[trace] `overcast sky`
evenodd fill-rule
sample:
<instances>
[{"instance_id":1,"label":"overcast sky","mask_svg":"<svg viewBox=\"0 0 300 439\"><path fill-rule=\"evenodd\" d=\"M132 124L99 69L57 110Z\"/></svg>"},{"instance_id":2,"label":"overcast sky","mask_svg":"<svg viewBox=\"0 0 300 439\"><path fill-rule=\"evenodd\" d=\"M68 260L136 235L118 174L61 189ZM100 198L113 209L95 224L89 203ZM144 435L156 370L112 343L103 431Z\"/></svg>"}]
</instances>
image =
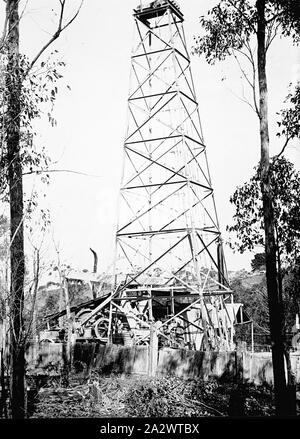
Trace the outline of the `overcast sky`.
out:
<instances>
[{"instance_id":1,"label":"overcast sky","mask_svg":"<svg viewBox=\"0 0 300 439\"><path fill-rule=\"evenodd\" d=\"M51 174L51 183L47 191L47 203L51 211L52 233L59 246L62 258L76 268L92 268L92 259L89 246L98 252L100 270L105 270L112 261L117 205L117 196L120 183L122 150L126 126L126 115L133 27L132 11L140 0L85 0L79 17L52 48L58 50L60 58L67 63L60 86L54 114L58 122L57 128L51 128L43 122L39 124L39 143L46 146L53 160L59 160L54 169L66 169L80 171L91 175L85 176L67 173ZM245 182L251 175L260 154L257 117L249 107L238 99L243 92L240 74L233 61L220 64L216 67L208 66L203 59L192 56L192 65L210 168L215 194L220 225L226 241L225 227L232 222L233 209L228 200L236 186ZM279 151L281 143L275 139L276 127L276 112L280 110L290 82L296 79L299 69L299 52L284 40L278 40L269 52L269 70L271 155ZM58 0L29 0L22 21L21 34L22 50L30 56L34 55L47 40L55 28L55 10ZM198 18L216 4L216 0L180 0L180 4L185 17L185 30L190 48L199 29ZM227 267L231 270L249 268L250 255L235 254L226 246ZM300 163L300 148L294 144L289 148L288 155L296 164ZM70 15L79 2L71 0ZM33 182L32 177L27 177L26 188ZM71 91L66 88L66 84L70 85Z\"/></svg>"}]
</instances>

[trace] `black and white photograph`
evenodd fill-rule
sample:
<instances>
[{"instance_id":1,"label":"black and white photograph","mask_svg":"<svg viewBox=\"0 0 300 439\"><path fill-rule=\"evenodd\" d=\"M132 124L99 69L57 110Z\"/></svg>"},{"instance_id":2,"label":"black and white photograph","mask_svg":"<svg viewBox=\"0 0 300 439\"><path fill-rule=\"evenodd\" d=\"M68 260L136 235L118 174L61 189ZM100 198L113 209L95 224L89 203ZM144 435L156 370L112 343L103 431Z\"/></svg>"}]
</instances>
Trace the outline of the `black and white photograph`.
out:
<instances>
[{"instance_id":1,"label":"black and white photograph","mask_svg":"<svg viewBox=\"0 0 300 439\"><path fill-rule=\"evenodd\" d=\"M202 437L202 424L232 421L300 419L300 0L0 0L0 428L21 422L24 427L60 425L93 425L94 437L149 437L160 434Z\"/></svg>"}]
</instances>

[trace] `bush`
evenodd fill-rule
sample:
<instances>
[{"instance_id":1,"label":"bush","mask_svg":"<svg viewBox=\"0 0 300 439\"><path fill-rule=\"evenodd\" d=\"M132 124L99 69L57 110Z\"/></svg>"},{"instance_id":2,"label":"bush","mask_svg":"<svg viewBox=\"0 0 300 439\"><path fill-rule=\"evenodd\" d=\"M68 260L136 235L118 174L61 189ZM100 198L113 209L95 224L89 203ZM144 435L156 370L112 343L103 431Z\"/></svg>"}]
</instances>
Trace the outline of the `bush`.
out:
<instances>
[{"instance_id":1,"label":"bush","mask_svg":"<svg viewBox=\"0 0 300 439\"><path fill-rule=\"evenodd\" d=\"M216 384L201 383L195 380L185 381L179 378L173 377L164 377L162 378L155 378L134 384L132 388L127 393L124 401L127 408L127 416L136 417L186 417L207 416L212 415L212 411L200 403L201 399L211 393Z\"/></svg>"}]
</instances>

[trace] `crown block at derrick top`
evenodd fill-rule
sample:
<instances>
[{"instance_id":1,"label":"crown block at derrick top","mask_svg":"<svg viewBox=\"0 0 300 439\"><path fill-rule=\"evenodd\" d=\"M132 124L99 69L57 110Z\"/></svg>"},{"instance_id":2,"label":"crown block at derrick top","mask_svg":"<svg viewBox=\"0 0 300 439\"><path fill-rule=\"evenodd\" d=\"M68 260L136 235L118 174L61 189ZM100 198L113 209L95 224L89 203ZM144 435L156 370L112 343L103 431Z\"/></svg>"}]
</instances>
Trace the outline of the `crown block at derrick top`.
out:
<instances>
[{"instance_id":1,"label":"crown block at derrick top","mask_svg":"<svg viewBox=\"0 0 300 439\"><path fill-rule=\"evenodd\" d=\"M141 21L148 25L149 25L148 20L164 15L169 8L178 18L181 23L184 19L178 3L172 0L159 0L157 1L147 2L143 4L137 6L134 10L134 16L138 18Z\"/></svg>"}]
</instances>

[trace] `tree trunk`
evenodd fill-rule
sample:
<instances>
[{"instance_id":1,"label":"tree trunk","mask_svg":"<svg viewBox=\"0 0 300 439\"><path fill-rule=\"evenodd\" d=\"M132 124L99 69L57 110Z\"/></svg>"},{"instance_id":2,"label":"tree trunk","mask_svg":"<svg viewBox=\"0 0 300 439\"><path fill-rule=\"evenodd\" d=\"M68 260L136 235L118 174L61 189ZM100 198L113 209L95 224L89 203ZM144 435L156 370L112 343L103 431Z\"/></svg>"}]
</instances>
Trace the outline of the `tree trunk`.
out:
<instances>
[{"instance_id":1,"label":"tree trunk","mask_svg":"<svg viewBox=\"0 0 300 439\"><path fill-rule=\"evenodd\" d=\"M274 381L276 412L277 415L286 415L285 396L286 398L286 383L284 361L283 326L283 309L278 286L278 277L276 261L276 248L274 222L274 216L270 178L269 145L268 116L268 96L266 70L266 47L265 43L266 35L266 23L265 16L266 0L257 0L258 23L257 36L258 47L257 51L258 61L259 94L260 98L260 130L261 152L260 170L261 174L261 187L263 203L265 238L266 270L267 285L271 340Z\"/></svg>"},{"instance_id":2,"label":"tree trunk","mask_svg":"<svg viewBox=\"0 0 300 439\"><path fill-rule=\"evenodd\" d=\"M0 377L0 386L1 390L0 407L0 418L6 418L8 417L7 408L7 385L5 377L6 377L6 371L4 355L5 357L5 351L3 347L2 346L0 356L1 354L1 363L0 368L1 372Z\"/></svg>"},{"instance_id":3,"label":"tree trunk","mask_svg":"<svg viewBox=\"0 0 300 439\"><path fill-rule=\"evenodd\" d=\"M61 276L61 281L62 289L64 293L65 303L66 314L67 332L67 337L65 337L63 354L64 360L64 374L63 381L64 386L68 387L69 385L70 374L72 365L72 352L73 348L72 339L73 339L72 334L72 330L73 326L72 322L70 306L70 300L69 295L68 282L64 272Z\"/></svg>"},{"instance_id":4,"label":"tree trunk","mask_svg":"<svg viewBox=\"0 0 300 439\"><path fill-rule=\"evenodd\" d=\"M11 410L13 418L25 418L25 368L23 336L24 328L23 316L24 294L24 273L25 269L24 256L23 213L23 194L22 167L20 155L20 122L21 100L21 79L19 67L19 19L18 8L19 0L7 0L8 38L8 59L6 79L7 96L7 146L8 168L8 180L10 207L10 237L11 241L10 248L10 337L11 349L10 353L11 371L10 377L11 399Z\"/></svg>"}]
</instances>

